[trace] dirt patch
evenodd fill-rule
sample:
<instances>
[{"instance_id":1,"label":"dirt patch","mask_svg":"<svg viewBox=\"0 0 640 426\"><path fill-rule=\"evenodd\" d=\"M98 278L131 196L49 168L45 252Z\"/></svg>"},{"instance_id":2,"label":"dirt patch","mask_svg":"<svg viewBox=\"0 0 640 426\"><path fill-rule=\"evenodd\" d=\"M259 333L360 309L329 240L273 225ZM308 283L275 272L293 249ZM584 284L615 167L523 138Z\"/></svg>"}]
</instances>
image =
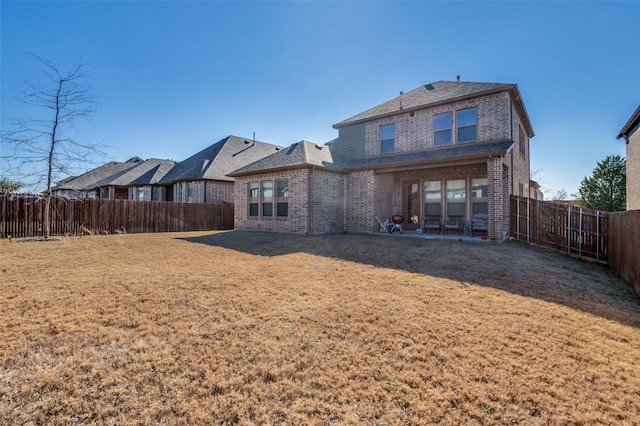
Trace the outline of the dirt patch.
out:
<instances>
[{"instance_id":1,"label":"dirt patch","mask_svg":"<svg viewBox=\"0 0 640 426\"><path fill-rule=\"evenodd\" d=\"M467 424L637 424L640 393L640 305L625 285L606 268L517 243L495 245L378 235L333 235L312 237L238 231L209 233L92 236L43 244L0 244L0 424L423 424L428 423Z\"/></svg>"}]
</instances>

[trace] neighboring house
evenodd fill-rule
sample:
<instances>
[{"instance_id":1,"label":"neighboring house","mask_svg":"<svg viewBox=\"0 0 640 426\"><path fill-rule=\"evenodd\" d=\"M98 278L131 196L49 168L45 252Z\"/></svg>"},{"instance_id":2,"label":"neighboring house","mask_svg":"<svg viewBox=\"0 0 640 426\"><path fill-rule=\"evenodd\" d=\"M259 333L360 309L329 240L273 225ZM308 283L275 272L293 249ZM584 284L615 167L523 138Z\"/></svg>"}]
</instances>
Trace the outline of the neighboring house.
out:
<instances>
[{"instance_id":1,"label":"neighboring house","mask_svg":"<svg viewBox=\"0 0 640 426\"><path fill-rule=\"evenodd\" d=\"M529 198L542 201L544 200L544 195L538 182L533 180L530 180L529 191Z\"/></svg>"},{"instance_id":2,"label":"neighboring house","mask_svg":"<svg viewBox=\"0 0 640 426\"><path fill-rule=\"evenodd\" d=\"M376 218L389 218L397 213L404 216L404 229L424 228L427 221L444 224L470 224L476 215L483 216L487 224L486 234L489 238L503 240L509 232L509 195L531 195L529 168L529 140L534 133L517 85L511 84L438 81L418 88L334 125L339 132L339 137L323 146L304 141L229 174L236 179L235 200L235 228L308 233L331 232L375 232L380 228Z\"/></svg>"},{"instance_id":3,"label":"neighboring house","mask_svg":"<svg viewBox=\"0 0 640 426\"><path fill-rule=\"evenodd\" d=\"M151 158L109 182L107 186L109 199L129 199L141 201L166 201L166 191L165 187L157 185L160 181L177 163L176 161Z\"/></svg>"},{"instance_id":4,"label":"neighboring house","mask_svg":"<svg viewBox=\"0 0 640 426\"><path fill-rule=\"evenodd\" d=\"M281 148L274 145L231 135L221 140L179 163L168 172L158 184L167 187L167 198L177 202L214 203L227 202L234 203L234 179L228 176L230 172L274 153Z\"/></svg>"},{"instance_id":5,"label":"neighboring house","mask_svg":"<svg viewBox=\"0 0 640 426\"><path fill-rule=\"evenodd\" d=\"M140 157L134 157L124 162L109 162L105 164L76 177L69 177L60 181L52 188L52 192L57 195L76 198L109 198L109 191L108 187L109 183L133 169L144 162Z\"/></svg>"},{"instance_id":6,"label":"neighboring house","mask_svg":"<svg viewBox=\"0 0 640 426\"><path fill-rule=\"evenodd\" d=\"M631 116L618 135L617 139L623 138L626 142L626 180L627 210L636 210L640 209L640 105Z\"/></svg>"}]
</instances>

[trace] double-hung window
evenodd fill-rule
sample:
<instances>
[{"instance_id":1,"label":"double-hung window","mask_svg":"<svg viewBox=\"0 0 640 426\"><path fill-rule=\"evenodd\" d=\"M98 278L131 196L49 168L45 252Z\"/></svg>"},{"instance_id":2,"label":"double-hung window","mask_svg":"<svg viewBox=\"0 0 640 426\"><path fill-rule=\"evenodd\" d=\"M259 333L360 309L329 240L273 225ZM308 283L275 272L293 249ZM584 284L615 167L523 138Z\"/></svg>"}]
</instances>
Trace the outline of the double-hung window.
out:
<instances>
[{"instance_id":1,"label":"double-hung window","mask_svg":"<svg viewBox=\"0 0 640 426\"><path fill-rule=\"evenodd\" d=\"M444 114L436 115L434 118L434 145L444 145L452 143L452 113L446 113Z\"/></svg>"},{"instance_id":2,"label":"double-hung window","mask_svg":"<svg viewBox=\"0 0 640 426\"><path fill-rule=\"evenodd\" d=\"M457 112L457 131L458 135L457 140L459 142L464 142L475 141L477 138L477 109L475 108L462 110Z\"/></svg>"},{"instance_id":3,"label":"double-hung window","mask_svg":"<svg viewBox=\"0 0 640 426\"><path fill-rule=\"evenodd\" d=\"M276 180L276 216L281 217L288 217L288 192L289 194L288 185L288 180Z\"/></svg>"},{"instance_id":4,"label":"double-hung window","mask_svg":"<svg viewBox=\"0 0 640 426\"><path fill-rule=\"evenodd\" d=\"M450 180L446 182L447 198L447 216L465 216L466 187L464 178L459 180Z\"/></svg>"},{"instance_id":5,"label":"double-hung window","mask_svg":"<svg viewBox=\"0 0 640 426\"><path fill-rule=\"evenodd\" d=\"M476 178L472 180L472 186L471 190L472 198L472 214L475 215L479 213L488 213L488 178Z\"/></svg>"},{"instance_id":6,"label":"double-hung window","mask_svg":"<svg viewBox=\"0 0 640 426\"><path fill-rule=\"evenodd\" d=\"M441 201L442 197L441 192L441 181L425 181L423 185L424 211L425 216L434 216L441 217Z\"/></svg>"},{"instance_id":7,"label":"double-hung window","mask_svg":"<svg viewBox=\"0 0 640 426\"><path fill-rule=\"evenodd\" d=\"M252 217L259 217L259 182L249 182L248 186L249 216Z\"/></svg>"},{"instance_id":8,"label":"double-hung window","mask_svg":"<svg viewBox=\"0 0 640 426\"><path fill-rule=\"evenodd\" d=\"M390 153L394 152L395 148L395 124L380 126L381 153Z\"/></svg>"},{"instance_id":9,"label":"double-hung window","mask_svg":"<svg viewBox=\"0 0 640 426\"><path fill-rule=\"evenodd\" d=\"M273 216L273 181L263 181L261 184L262 192L261 190L262 216Z\"/></svg>"}]
</instances>

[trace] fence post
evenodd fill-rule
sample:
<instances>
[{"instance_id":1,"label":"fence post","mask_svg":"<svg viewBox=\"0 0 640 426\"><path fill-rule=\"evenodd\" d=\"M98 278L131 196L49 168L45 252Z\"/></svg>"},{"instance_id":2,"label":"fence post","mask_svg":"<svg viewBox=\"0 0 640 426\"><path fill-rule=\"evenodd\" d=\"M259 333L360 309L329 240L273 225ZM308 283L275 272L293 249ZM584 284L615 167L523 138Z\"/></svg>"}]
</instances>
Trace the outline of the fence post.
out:
<instances>
[{"instance_id":1,"label":"fence post","mask_svg":"<svg viewBox=\"0 0 640 426\"><path fill-rule=\"evenodd\" d=\"M516 232L517 240L520 240L520 197L516 197L516 203L517 207L516 212Z\"/></svg>"},{"instance_id":2,"label":"fence post","mask_svg":"<svg viewBox=\"0 0 640 426\"><path fill-rule=\"evenodd\" d=\"M568 206L568 213L567 232L567 247L568 253L570 256L571 250L571 206Z\"/></svg>"},{"instance_id":3,"label":"fence post","mask_svg":"<svg viewBox=\"0 0 640 426\"><path fill-rule=\"evenodd\" d=\"M579 251L579 256L582 257L582 249L583 229L583 210L584 209L580 208L579 215L579 235L578 240L579 248L578 253Z\"/></svg>"},{"instance_id":4,"label":"fence post","mask_svg":"<svg viewBox=\"0 0 640 426\"><path fill-rule=\"evenodd\" d=\"M531 220L530 203L530 198L527 198L527 242L531 243L531 229L530 224Z\"/></svg>"},{"instance_id":5,"label":"fence post","mask_svg":"<svg viewBox=\"0 0 640 426\"><path fill-rule=\"evenodd\" d=\"M600 226L599 210L596 210L596 258L598 262L600 259Z\"/></svg>"}]
</instances>

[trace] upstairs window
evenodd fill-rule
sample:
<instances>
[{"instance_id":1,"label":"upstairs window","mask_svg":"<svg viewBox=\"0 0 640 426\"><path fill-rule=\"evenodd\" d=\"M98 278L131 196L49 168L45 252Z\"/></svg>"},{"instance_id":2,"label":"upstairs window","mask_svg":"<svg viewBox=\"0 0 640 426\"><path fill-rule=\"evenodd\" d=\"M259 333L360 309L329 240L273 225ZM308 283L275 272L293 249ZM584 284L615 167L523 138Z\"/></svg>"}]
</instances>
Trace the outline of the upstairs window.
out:
<instances>
[{"instance_id":1,"label":"upstairs window","mask_svg":"<svg viewBox=\"0 0 640 426\"><path fill-rule=\"evenodd\" d=\"M452 143L452 113L447 113L434 116L434 145L444 145Z\"/></svg>"},{"instance_id":2,"label":"upstairs window","mask_svg":"<svg viewBox=\"0 0 640 426\"><path fill-rule=\"evenodd\" d=\"M477 138L477 108L462 110L457 112L457 131L458 135L457 142L464 142L475 141Z\"/></svg>"},{"instance_id":3,"label":"upstairs window","mask_svg":"<svg viewBox=\"0 0 640 426\"><path fill-rule=\"evenodd\" d=\"M521 155L525 156L526 150L526 141L524 133L522 127L519 127L519 151Z\"/></svg>"},{"instance_id":4,"label":"upstairs window","mask_svg":"<svg viewBox=\"0 0 640 426\"><path fill-rule=\"evenodd\" d=\"M380 126L381 149L381 153L390 153L394 152L395 148L395 124L390 124L392 125Z\"/></svg>"}]
</instances>

